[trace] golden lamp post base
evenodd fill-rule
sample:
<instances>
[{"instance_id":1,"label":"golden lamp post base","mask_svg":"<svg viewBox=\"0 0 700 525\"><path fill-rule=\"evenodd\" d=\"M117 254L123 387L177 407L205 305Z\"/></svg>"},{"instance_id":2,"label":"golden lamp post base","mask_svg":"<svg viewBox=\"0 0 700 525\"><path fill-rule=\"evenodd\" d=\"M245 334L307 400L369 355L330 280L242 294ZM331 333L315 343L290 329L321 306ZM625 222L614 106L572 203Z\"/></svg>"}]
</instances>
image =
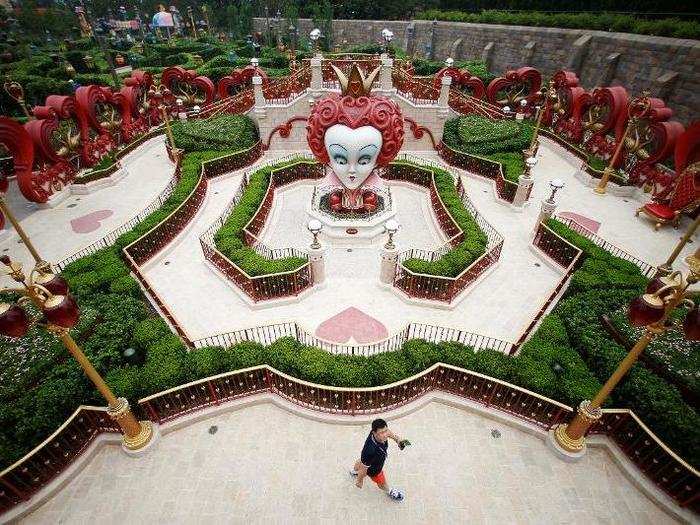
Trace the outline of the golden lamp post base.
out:
<instances>
[{"instance_id":1,"label":"golden lamp post base","mask_svg":"<svg viewBox=\"0 0 700 525\"><path fill-rule=\"evenodd\" d=\"M602 417L602 410L596 406L591 406L591 401L585 400L580 403L576 415L571 422L557 425L548 435L548 443L553 450L563 459L570 461L576 461L584 456L586 449L585 434L590 426Z\"/></svg>"},{"instance_id":2,"label":"golden lamp post base","mask_svg":"<svg viewBox=\"0 0 700 525\"><path fill-rule=\"evenodd\" d=\"M158 427L150 421L138 421L133 414L130 409L128 401L124 398L117 398L115 402L108 407L108 414L120 427L122 431L122 449L129 455L140 455L144 453L153 445L157 442L159 436Z\"/></svg>"}]
</instances>

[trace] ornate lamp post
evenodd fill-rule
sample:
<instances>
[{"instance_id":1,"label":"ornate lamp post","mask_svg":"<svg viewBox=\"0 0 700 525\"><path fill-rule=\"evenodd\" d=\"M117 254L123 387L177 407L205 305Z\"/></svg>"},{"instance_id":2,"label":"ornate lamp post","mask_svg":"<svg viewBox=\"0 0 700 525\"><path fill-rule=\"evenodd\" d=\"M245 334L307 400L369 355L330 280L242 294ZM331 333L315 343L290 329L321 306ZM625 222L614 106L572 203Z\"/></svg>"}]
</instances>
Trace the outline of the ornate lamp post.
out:
<instances>
[{"instance_id":1,"label":"ornate lamp post","mask_svg":"<svg viewBox=\"0 0 700 525\"><path fill-rule=\"evenodd\" d=\"M381 34L384 41L384 53L388 54L389 50L389 46L394 36L393 32L387 28L386 28L382 30Z\"/></svg>"},{"instance_id":2,"label":"ornate lamp post","mask_svg":"<svg viewBox=\"0 0 700 525\"><path fill-rule=\"evenodd\" d=\"M322 224L319 220L315 219L310 219L307 224L307 228L313 236L313 243L309 246L313 249L320 249L321 245L318 239L318 236L322 230Z\"/></svg>"},{"instance_id":3,"label":"ornate lamp post","mask_svg":"<svg viewBox=\"0 0 700 525\"><path fill-rule=\"evenodd\" d=\"M384 247L384 248L388 250L392 250L396 248L396 246L393 241L393 236L399 231L400 225L396 220L392 219L385 222L384 227L385 231L388 235L388 239Z\"/></svg>"},{"instance_id":4,"label":"ornate lamp post","mask_svg":"<svg viewBox=\"0 0 700 525\"><path fill-rule=\"evenodd\" d=\"M193 14L193 10L192 6L188 6L187 11L190 21L192 29L193 36L196 40L197 34L196 25L194 21Z\"/></svg>"},{"instance_id":5,"label":"ornate lamp post","mask_svg":"<svg viewBox=\"0 0 700 525\"><path fill-rule=\"evenodd\" d=\"M524 153L526 156L531 157L535 155L538 138L538 135L545 109L548 100L556 98L556 91L554 85L554 80L549 80L547 88L543 87L538 93L540 102L536 107L536 112L535 127L533 131L533 134L529 148Z\"/></svg>"},{"instance_id":6,"label":"ornate lamp post","mask_svg":"<svg viewBox=\"0 0 700 525\"><path fill-rule=\"evenodd\" d=\"M310 32L309 36L311 40L313 43L314 54L317 54L319 51L319 40L321 36L321 32L319 28L315 28Z\"/></svg>"},{"instance_id":7,"label":"ornate lamp post","mask_svg":"<svg viewBox=\"0 0 700 525\"><path fill-rule=\"evenodd\" d=\"M637 126L638 122L641 118L645 117L651 107L650 92L645 90L642 95L631 100L628 106L628 120L623 135L617 145L612 157L603 172L601 179L594 192L599 195L605 195L607 183L614 172L614 167L618 159L631 129Z\"/></svg>"},{"instance_id":8,"label":"ornate lamp post","mask_svg":"<svg viewBox=\"0 0 700 525\"><path fill-rule=\"evenodd\" d=\"M22 85L15 81L11 81L9 82L5 82L3 86L6 92L10 98L19 104L23 111L26 117L31 121L34 117L29 111L26 105L25 96L24 90Z\"/></svg>"},{"instance_id":9,"label":"ornate lamp post","mask_svg":"<svg viewBox=\"0 0 700 525\"><path fill-rule=\"evenodd\" d=\"M165 99L171 95L171 91L163 84L159 84L158 86L152 86L149 92L149 96L156 101L166 128L166 133L171 150L174 151L176 147L170 124L168 109L168 107L164 102Z\"/></svg>"},{"instance_id":10,"label":"ornate lamp post","mask_svg":"<svg viewBox=\"0 0 700 525\"><path fill-rule=\"evenodd\" d=\"M7 255L0 257L4 272L22 287L0 289L0 293L20 294L19 300L14 304L0 303L0 334L17 339L26 334L31 324L39 324L60 339L66 348L76 360L89 378L108 403L108 415L117 422L123 434L122 443L124 450L134 452L142 449L151 443L156 434L150 421L138 421L130 410L128 401L124 398L117 398L71 336L69 330L77 324L79 317L78 307L69 292L67 283L59 276L52 273L50 264L42 260L19 224L4 202L4 198L0 197L0 209L14 226L37 263L27 277L20 263L12 261ZM27 303L33 304L43 315L34 319L29 318L23 307Z\"/></svg>"},{"instance_id":11,"label":"ornate lamp post","mask_svg":"<svg viewBox=\"0 0 700 525\"><path fill-rule=\"evenodd\" d=\"M563 188L565 186L565 182L561 179L555 178L550 181L549 184L552 192L547 201L553 204L555 201L555 196L556 192Z\"/></svg>"},{"instance_id":12,"label":"ornate lamp post","mask_svg":"<svg viewBox=\"0 0 700 525\"><path fill-rule=\"evenodd\" d=\"M668 329L667 322L673 311L682 303L691 307L683 323L683 328L686 338L692 341L700 341L700 309L688 297L687 291L689 286L700 281L700 248L694 254L685 259L691 270L686 277L678 270L666 276L653 279L648 285L645 293L632 301L629 307L628 316L631 324L645 329L643 334L594 398L590 401L584 401L580 404L577 414L570 423L558 425L553 433L557 446L575 457L582 454L585 449L585 435L591 425L602 416L601 405L637 360L640 354L654 338Z\"/></svg>"}]
</instances>

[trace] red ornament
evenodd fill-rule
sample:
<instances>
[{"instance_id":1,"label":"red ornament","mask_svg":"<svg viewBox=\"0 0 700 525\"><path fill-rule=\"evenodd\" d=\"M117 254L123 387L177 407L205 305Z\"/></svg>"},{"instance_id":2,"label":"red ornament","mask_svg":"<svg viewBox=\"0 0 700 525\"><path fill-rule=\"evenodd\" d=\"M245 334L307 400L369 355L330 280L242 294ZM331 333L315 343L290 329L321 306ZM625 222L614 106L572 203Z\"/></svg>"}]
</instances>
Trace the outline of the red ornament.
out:
<instances>
[{"instance_id":1,"label":"red ornament","mask_svg":"<svg viewBox=\"0 0 700 525\"><path fill-rule=\"evenodd\" d=\"M368 191L363 194L363 199L364 209L368 212L372 212L376 210L377 206L377 196L374 192Z\"/></svg>"},{"instance_id":2,"label":"red ornament","mask_svg":"<svg viewBox=\"0 0 700 525\"><path fill-rule=\"evenodd\" d=\"M382 133L382 147L377 158L377 166L385 166L396 157L403 143L404 135L404 119L398 105L392 100L380 96L364 97L341 96L334 93L315 103L307 122L307 141L311 150L316 158L322 163L327 164L330 160L325 147L324 138L327 129L336 124L342 124L354 129L364 126L372 126Z\"/></svg>"},{"instance_id":3,"label":"red ornament","mask_svg":"<svg viewBox=\"0 0 700 525\"><path fill-rule=\"evenodd\" d=\"M15 304L12 305L4 303L0 303L0 334L10 337L17 338L22 337L28 331L29 325L29 321L23 309L19 306Z\"/></svg>"},{"instance_id":4,"label":"red ornament","mask_svg":"<svg viewBox=\"0 0 700 525\"><path fill-rule=\"evenodd\" d=\"M645 294L636 298L631 302L628 312L628 317L631 324L635 326L646 326L659 321L663 317L665 308L662 300L654 295L649 294Z\"/></svg>"},{"instance_id":5,"label":"red ornament","mask_svg":"<svg viewBox=\"0 0 700 525\"><path fill-rule=\"evenodd\" d=\"M687 314L684 320L683 327L685 335L688 340L695 341L700 341L700 310L697 305L687 313Z\"/></svg>"},{"instance_id":6,"label":"red ornament","mask_svg":"<svg viewBox=\"0 0 700 525\"><path fill-rule=\"evenodd\" d=\"M58 275L50 273L42 273L36 278L35 282L40 285L46 288L51 294L64 296L68 294L68 286L65 280Z\"/></svg>"},{"instance_id":7,"label":"red ornament","mask_svg":"<svg viewBox=\"0 0 700 525\"><path fill-rule=\"evenodd\" d=\"M77 322L79 318L79 310L73 298L69 295L64 296L60 295L54 295L47 300L44 304L43 313L49 323L64 328L72 328Z\"/></svg>"}]
</instances>

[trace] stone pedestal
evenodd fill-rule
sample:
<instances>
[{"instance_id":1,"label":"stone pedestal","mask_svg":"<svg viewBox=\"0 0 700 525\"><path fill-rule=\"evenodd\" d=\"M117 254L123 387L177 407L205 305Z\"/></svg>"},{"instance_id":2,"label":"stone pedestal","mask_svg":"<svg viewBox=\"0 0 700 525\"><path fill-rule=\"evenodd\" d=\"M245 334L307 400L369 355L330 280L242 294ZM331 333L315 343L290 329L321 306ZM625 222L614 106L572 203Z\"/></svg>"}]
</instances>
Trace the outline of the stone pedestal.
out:
<instances>
[{"instance_id":1,"label":"stone pedestal","mask_svg":"<svg viewBox=\"0 0 700 525\"><path fill-rule=\"evenodd\" d=\"M322 57L317 55L313 57L310 61L311 73L311 77L309 89L310 94L314 99L319 98L322 94L322 79L323 81L322 72Z\"/></svg>"},{"instance_id":2,"label":"stone pedestal","mask_svg":"<svg viewBox=\"0 0 700 525\"><path fill-rule=\"evenodd\" d=\"M556 208L556 202L546 199L541 202L541 209L533 230L533 236L537 231L538 227L540 223L545 221L550 218L551 218Z\"/></svg>"},{"instance_id":3,"label":"stone pedestal","mask_svg":"<svg viewBox=\"0 0 700 525\"><path fill-rule=\"evenodd\" d=\"M263 82L262 77L256 75L252 77L252 81L254 94L254 113L259 121L266 118L266 99L265 101L262 85ZM262 132L260 136L263 136Z\"/></svg>"},{"instance_id":4,"label":"stone pedestal","mask_svg":"<svg viewBox=\"0 0 700 525\"><path fill-rule=\"evenodd\" d=\"M393 92L394 92L392 77L393 64L393 60L385 55L383 55L381 60L380 79L380 88L382 93L386 96Z\"/></svg>"},{"instance_id":5,"label":"stone pedestal","mask_svg":"<svg viewBox=\"0 0 700 525\"><path fill-rule=\"evenodd\" d=\"M523 207L527 202L534 181L527 171L522 174L519 180L517 189L514 198L513 202L513 206L518 207Z\"/></svg>"},{"instance_id":6,"label":"stone pedestal","mask_svg":"<svg viewBox=\"0 0 700 525\"><path fill-rule=\"evenodd\" d=\"M391 285L394 280L399 253L397 247L389 248L383 246L380 251L381 264L380 271L380 279L381 283Z\"/></svg>"},{"instance_id":7,"label":"stone pedestal","mask_svg":"<svg viewBox=\"0 0 700 525\"><path fill-rule=\"evenodd\" d=\"M317 285L323 283L325 279L325 262L324 257L326 249L321 246L317 248L311 247L308 248L308 252L312 281L314 285Z\"/></svg>"},{"instance_id":8,"label":"stone pedestal","mask_svg":"<svg viewBox=\"0 0 700 525\"><path fill-rule=\"evenodd\" d=\"M450 88L452 81L452 77L448 75L444 75L441 79L441 85L439 97L438 102L438 116L444 119L449 115L449 98Z\"/></svg>"}]
</instances>

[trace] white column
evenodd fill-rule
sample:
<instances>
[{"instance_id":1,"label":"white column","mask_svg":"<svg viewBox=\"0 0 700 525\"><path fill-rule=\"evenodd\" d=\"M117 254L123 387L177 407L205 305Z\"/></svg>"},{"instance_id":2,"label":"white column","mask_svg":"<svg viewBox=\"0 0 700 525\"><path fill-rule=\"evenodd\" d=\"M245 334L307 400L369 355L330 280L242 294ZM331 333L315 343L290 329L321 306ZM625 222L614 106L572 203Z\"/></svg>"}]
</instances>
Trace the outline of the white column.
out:
<instances>
[{"instance_id":1,"label":"white column","mask_svg":"<svg viewBox=\"0 0 700 525\"><path fill-rule=\"evenodd\" d=\"M439 97L438 102L438 114L442 119L447 118L449 111L449 96L450 88L452 81L452 77L448 75L444 75L441 80L441 85Z\"/></svg>"},{"instance_id":2,"label":"white column","mask_svg":"<svg viewBox=\"0 0 700 525\"><path fill-rule=\"evenodd\" d=\"M543 222L552 217L556 208L556 204L553 200L543 199L541 205L541 209L537 220L534 227L532 235L535 235L540 223Z\"/></svg>"},{"instance_id":3,"label":"white column","mask_svg":"<svg viewBox=\"0 0 700 525\"><path fill-rule=\"evenodd\" d=\"M528 195L534 182L528 169L525 169L523 173L518 182L518 186L515 194L513 202L513 206L519 207L523 207L527 201Z\"/></svg>"},{"instance_id":4,"label":"white column","mask_svg":"<svg viewBox=\"0 0 700 525\"><path fill-rule=\"evenodd\" d=\"M325 248L321 246L320 248L309 247L308 252L312 281L314 285L319 285L325 281L325 263L324 258L325 252Z\"/></svg>"},{"instance_id":5,"label":"white column","mask_svg":"<svg viewBox=\"0 0 700 525\"><path fill-rule=\"evenodd\" d=\"M311 66L311 70L310 93L313 98L319 98L322 93L322 79L323 81L322 72L322 56L314 56L310 61Z\"/></svg>"},{"instance_id":6,"label":"white column","mask_svg":"<svg viewBox=\"0 0 700 525\"><path fill-rule=\"evenodd\" d=\"M254 93L254 113L259 121L266 118L266 101L264 97L262 85L263 81L261 76L256 75L252 77L252 81Z\"/></svg>"},{"instance_id":7,"label":"white column","mask_svg":"<svg viewBox=\"0 0 700 525\"><path fill-rule=\"evenodd\" d=\"M393 68L393 59L384 56L381 61L380 78L380 89L385 95L391 93L393 90L392 72Z\"/></svg>"},{"instance_id":8,"label":"white column","mask_svg":"<svg viewBox=\"0 0 700 525\"><path fill-rule=\"evenodd\" d=\"M397 247L389 248L383 246L380 251L381 264L380 271L380 281L385 284L393 284L396 271L396 267L399 253Z\"/></svg>"}]
</instances>

